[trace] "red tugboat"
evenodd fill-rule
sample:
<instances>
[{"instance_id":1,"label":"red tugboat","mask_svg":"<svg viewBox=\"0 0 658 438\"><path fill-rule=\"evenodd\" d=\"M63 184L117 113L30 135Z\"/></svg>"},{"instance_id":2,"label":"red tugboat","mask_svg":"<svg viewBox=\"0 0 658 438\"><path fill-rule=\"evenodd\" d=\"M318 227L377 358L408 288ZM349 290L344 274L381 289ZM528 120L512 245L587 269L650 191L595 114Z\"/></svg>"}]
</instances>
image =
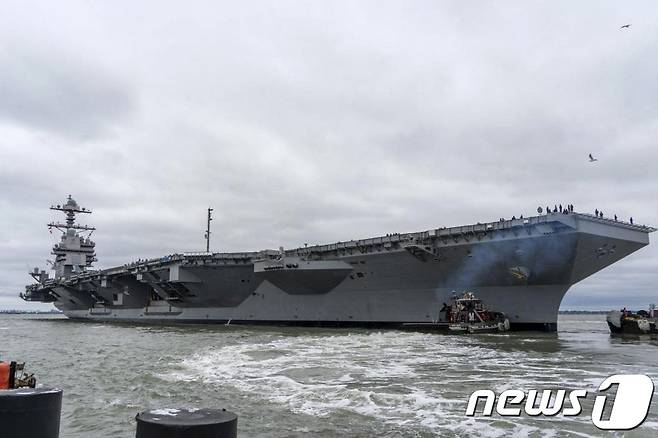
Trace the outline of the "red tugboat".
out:
<instances>
[{"instance_id":1,"label":"red tugboat","mask_svg":"<svg viewBox=\"0 0 658 438\"><path fill-rule=\"evenodd\" d=\"M446 310L449 330L457 332L473 333L486 332L503 332L509 330L510 326L509 320L504 313L491 311L486 309L481 299L477 298L472 292L465 292L461 298L455 297L451 306L448 306Z\"/></svg>"},{"instance_id":2,"label":"red tugboat","mask_svg":"<svg viewBox=\"0 0 658 438\"><path fill-rule=\"evenodd\" d=\"M35 388L36 384L36 379L33 374L29 374L25 372L25 364L12 361L10 362L0 361L0 390L8 390L22 388Z\"/></svg>"}]
</instances>

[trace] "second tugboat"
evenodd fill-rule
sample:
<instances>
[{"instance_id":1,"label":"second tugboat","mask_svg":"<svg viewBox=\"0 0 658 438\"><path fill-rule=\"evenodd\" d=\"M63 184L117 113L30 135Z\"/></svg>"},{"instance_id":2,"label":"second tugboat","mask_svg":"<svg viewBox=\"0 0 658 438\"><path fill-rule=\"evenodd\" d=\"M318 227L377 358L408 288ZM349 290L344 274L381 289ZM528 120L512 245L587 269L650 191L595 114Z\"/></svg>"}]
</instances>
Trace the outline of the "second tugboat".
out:
<instances>
[{"instance_id":1,"label":"second tugboat","mask_svg":"<svg viewBox=\"0 0 658 438\"><path fill-rule=\"evenodd\" d=\"M630 311L625 308L619 311L612 311L607 314L606 321L612 334L633 334L637 335L647 334L658 335L658 311L656 311L655 304L651 304L649 311L642 310L635 312Z\"/></svg>"},{"instance_id":2,"label":"second tugboat","mask_svg":"<svg viewBox=\"0 0 658 438\"><path fill-rule=\"evenodd\" d=\"M472 333L481 332L501 332L509 330L510 326L509 320L504 313L487 310L484 306L481 299L477 298L472 292L465 292L461 298L454 297L452 306L444 305L443 311L447 312L448 327L451 331Z\"/></svg>"}]
</instances>

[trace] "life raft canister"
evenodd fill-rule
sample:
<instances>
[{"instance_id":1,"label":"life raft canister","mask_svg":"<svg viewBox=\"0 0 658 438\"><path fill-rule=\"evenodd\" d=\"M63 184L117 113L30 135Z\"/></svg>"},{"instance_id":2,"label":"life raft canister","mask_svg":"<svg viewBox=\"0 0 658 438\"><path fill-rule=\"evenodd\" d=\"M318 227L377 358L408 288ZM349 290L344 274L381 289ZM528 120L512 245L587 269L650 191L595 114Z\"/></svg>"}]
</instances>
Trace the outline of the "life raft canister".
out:
<instances>
[{"instance_id":1,"label":"life raft canister","mask_svg":"<svg viewBox=\"0 0 658 438\"><path fill-rule=\"evenodd\" d=\"M10 371L10 364L6 362L0 362L0 390L9 389Z\"/></svg>"}]
</instances>

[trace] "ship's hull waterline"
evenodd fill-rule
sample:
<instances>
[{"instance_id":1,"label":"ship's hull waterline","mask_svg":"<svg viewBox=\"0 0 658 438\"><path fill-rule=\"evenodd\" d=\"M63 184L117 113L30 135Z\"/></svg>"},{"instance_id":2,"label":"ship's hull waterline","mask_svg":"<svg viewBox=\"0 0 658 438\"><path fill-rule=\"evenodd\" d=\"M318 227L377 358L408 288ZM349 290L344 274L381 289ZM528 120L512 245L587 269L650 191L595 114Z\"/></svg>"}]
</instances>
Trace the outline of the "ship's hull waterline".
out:
<instances>
[{"instance_id":1,"label":"ship's hull waterline","mask_svg":"<svg viewBox=\"0 0 658 438\"><path fill-rule=\"evenodd\" d=\"M446 315L440 311L457 294L467 291L474 292L490 309L507 314L512 328L556 331L558 308L569 287L648 244L650 228L570 212L554 213L528 218L403 234L288 250L241 253L213 253L177 254L105 270L85 272L27 287L23 299L52 302L70 318L90 320L156 323L181 322L201 323L288 324L318 326L398 327L407 324L446 324Z\"/></svg>"}]
</instances>

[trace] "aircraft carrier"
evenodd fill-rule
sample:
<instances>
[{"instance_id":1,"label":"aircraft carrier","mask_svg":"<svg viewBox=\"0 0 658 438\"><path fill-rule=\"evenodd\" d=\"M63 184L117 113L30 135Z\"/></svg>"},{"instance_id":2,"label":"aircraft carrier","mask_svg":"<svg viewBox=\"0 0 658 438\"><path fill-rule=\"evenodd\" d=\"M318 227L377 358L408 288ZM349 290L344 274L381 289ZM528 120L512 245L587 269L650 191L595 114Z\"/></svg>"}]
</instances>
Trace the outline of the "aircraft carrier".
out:
<instances>
[{"instance_id":1,"label":"aircraft carrier","mask_svg":"<svg viewBox=\"0 0 658 438\"><path fill-rule=\"evenodd\" d=\"M20 296L27 301L51 302L71 319L160 323L174 322L327 326L399 327L408 324L446 324L442 306L463 291L473 292L494 310L505 313L514 329L556 331L559 305L569 287L647 245L653 228L571 211L540 211L538 216L377 237L289 249L226 253L179 253L101 270L90 269L96 260L94 242L89 239L94 227L76 224L76 215L92 213L69 196L64 204L50 207L67 215L64 223L49 223L48 227L62 232L61 241L51 249L55 258L49 271L36 269L30 273L35 280Z\"/></svg>"}]
</instances>

